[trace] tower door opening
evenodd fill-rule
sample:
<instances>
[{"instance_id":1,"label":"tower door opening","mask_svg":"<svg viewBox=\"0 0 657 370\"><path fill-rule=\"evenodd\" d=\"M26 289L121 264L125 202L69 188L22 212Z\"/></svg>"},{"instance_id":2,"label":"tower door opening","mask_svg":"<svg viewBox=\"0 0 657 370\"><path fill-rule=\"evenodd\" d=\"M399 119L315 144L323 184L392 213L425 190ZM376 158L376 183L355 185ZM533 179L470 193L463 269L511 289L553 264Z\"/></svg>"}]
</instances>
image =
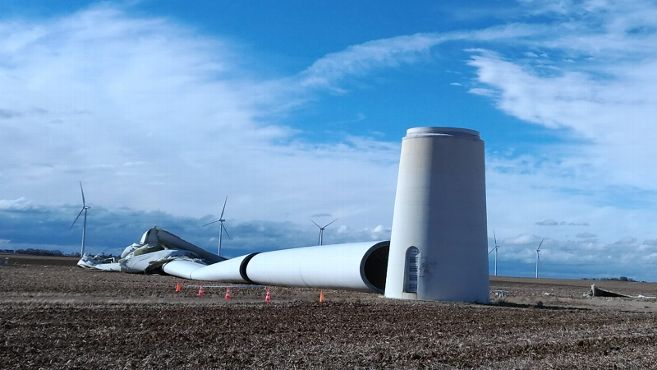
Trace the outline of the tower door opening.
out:
<instances>
[{"instance_id":1,"label":"tower door opening","mask_svg":"<svg viewBox=\"0 0 657 370\"><path fill-rule=\"evenodd\" d=\"M404 292L411 293L417 293L417 289L419 269L419 248L412 246L407 249L406 253L405 264L405 273Z\"/></svg>"}]
</instances>

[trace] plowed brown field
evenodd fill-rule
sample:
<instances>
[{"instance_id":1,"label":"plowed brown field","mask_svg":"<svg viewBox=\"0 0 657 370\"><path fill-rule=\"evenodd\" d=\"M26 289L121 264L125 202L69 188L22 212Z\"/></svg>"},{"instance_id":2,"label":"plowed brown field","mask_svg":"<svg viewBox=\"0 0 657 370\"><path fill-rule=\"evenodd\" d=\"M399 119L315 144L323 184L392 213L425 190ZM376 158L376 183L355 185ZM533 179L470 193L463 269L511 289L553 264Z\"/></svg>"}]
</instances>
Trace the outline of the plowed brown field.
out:
<instances>
[{"instance_id":1,"label":"plowed brown field","mask_svg":"<svg viewBox=\"0 0 657 370\"><path fill-rule=\"evenodd\" d=\"M74 260L9 256L9 266L0 267L0 369L71 368L238 368L504 368L655 368L657 364L657 305L653 299L583 297L591 281L496 278L491 281L492 304L484 305L387 300L376 294L324 289L326 303L318 303L319 290L271 287L271 304L264 304L264 287L231 288L232 301L224 300L226 290L215 282L190 282L167 276L93 272L74 267ZM600 287L634 295L656 296L657 284L618 282L596 282ZM207 285L205 298L196 297L199 284ZM186 284L182 293L175 293L176 282Z\"/></svg>"}]
</instances>

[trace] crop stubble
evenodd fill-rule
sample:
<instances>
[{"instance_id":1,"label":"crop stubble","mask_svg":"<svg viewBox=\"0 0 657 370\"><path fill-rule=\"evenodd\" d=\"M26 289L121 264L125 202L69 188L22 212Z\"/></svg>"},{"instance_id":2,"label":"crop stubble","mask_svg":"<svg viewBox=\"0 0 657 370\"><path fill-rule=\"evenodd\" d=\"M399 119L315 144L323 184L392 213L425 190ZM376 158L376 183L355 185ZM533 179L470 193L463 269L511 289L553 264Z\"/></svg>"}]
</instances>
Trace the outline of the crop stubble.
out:
<instances>
[{"instance_id":1,"label":"crop stubble","mask_svg":"<svg viewBox=\"0 0 657 370\"><path fill-rule=\"evenodd\" d=\"M507 296L486 305L386 300L378 295L325 289L327 303L317 303L319 290L271 287L272 303L265 305L263 288L233 288L231 302L224 301L225 288L207 288L205 298L195 297L197 282L182 281L169 276L92 272L65 264L50 264L47 259L28 261L17 259L10 266L0 268L0 363L2 368L420 368L649 368L657 364L655 303L629 299L583 298L588 281L533 281L529 279L493 279L491 289L505 291ZM653 284L612 283L612 288L647 293L657 290ZM175 282L184 282L187 286L182 293L174 293Z\"/></svg>"}]
</instances>

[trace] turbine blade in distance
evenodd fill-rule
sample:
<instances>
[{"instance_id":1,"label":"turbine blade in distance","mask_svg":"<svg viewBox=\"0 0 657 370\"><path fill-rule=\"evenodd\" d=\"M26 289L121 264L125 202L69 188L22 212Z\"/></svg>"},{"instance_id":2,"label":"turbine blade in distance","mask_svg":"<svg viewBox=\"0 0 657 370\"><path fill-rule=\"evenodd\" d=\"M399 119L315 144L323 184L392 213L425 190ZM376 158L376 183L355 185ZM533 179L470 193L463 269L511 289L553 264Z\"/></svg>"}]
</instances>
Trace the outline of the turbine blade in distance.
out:
<instances>
[{"instance_id":1,"label":"turbine blade in distance","mask_svg":"<svg viewBox=\"0 0 657 370\"><path fill-rule=\"evenodd\" d=\"M229 234L228 231L224 225L225 224L221 223L221 226L226 234L226 235L230 240L231 238Z\"/></svg>"},{"instance_id":2,"label":"turbine blade in distance","mask_svg":"<svg viewBox=\"0 0 657 370\"><path fill-rule=\"evenodd\" d=\"M75 218L73 222L69 228L70 229L74 226L77 221L85 209L84 206L80 211Z\"/></svg>"},{"instance_id":3,"label":"turbine blade in distance","mask_svg":"<svg viewBox=\"0 0 657 370\"><path fill-rule=\"evenodd\" d=\"M83 203L83 207L86 206L86 201L82 185L81 181L79 182L80 186L81 194Z\"/></svg>"},{"instance_id":4,"label":"turbine blade in distance","mask_svg":"<svg viewBox=\"0 0 657 370\"><path fill-rule=\"evenodd\" d=\"M337 221L337 218L327 224L323 226L325 227L322 228L325 228Z\"/></svg>"},{"instance_id":5,"label":"turbine blade in distance","mask_svg":"<svg viewBox=\"0 0 657 370\"><path fill-rule=\"evenodd\" d=\"M216 223L220 221L220 219L216 219L216 220L210 222L203 225L201 226L206 226Z\"/></svg>"},{"instance_id":6,"label":"turbine blade in distance","mask_svg":"<svg viewBox=\"0 0 657 370\"><path fill-rule=\"evenodd\" d=\"M221 213L219 218L222 219L225 211L227 201L227 197L226 195L225 201L223 205Z\"/></svg>"}]
</instances>

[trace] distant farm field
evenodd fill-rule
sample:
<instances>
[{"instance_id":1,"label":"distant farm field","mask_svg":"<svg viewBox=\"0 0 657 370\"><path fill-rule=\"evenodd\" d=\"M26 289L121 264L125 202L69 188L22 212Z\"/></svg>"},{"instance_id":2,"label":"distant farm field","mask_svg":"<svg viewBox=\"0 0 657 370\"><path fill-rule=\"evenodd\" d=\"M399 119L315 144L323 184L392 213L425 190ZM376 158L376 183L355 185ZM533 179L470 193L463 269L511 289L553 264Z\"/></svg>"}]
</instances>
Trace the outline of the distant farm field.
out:
<instances>
[{"instance_id":1,"label":"distant farm field","mask_svg":"<svg viewBox=\"0 0 657 370\"><path fill-rule=\"evenodd\" d=\"M376 294L324 289L325 303L319 304L319 289L270 287L271 303L264 303L264 287L232 287L230 301L225 300L226 288L215 282L191 282L168 276L97 272L74 267L76 259L64 258L0 255L9 265L0 267L0 364L7 369L66 368L452 368L654 368L657 361L657 303L654 299L584 297L592 281L495 278L491 281L491 305L388 300ZM636 296L657 296L657 283L595 282L599 287ZM205 297L197 297L198 285L205 285ZM175 283L183 283L183 292L175 292Z\"/></svg>"}]
</instances>

